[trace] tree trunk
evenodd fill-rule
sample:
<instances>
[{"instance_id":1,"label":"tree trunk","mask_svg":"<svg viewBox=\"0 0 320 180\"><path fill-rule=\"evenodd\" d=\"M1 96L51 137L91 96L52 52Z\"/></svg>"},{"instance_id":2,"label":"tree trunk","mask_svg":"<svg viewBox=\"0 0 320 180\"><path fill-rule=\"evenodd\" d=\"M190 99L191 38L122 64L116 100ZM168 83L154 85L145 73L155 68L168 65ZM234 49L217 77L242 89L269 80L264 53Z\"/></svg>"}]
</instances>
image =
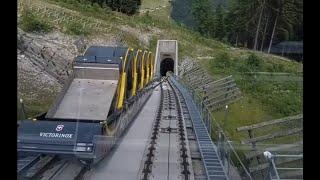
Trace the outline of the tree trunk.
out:
<instances>
[{"instance_id":1,"label":"tree trunk","mask_svg":"<svg viewBox=\"0 0 320 180\"><path fill-rule=\"evenodd\" d=\"M278 10L275 20L275 21L272 34L270 41L269 48L268 49L268 53L270 53L271 48L274 35L277 23L278 16L279 14L279 10Z\"/></svg>"},{"instance_id":2,"label":"tree trunk","mask_svg":"<svg viewBox=\"0 0 320 180\"><path fill-rule=\"evenodd\" d=\"M258 39L260 26L263 12L264 8L264 6L265 0L264 0L262 4L261 10L258 23L257 27L256 32L254 43L254 48L252 49L257 50Z\"/></svg>"},{"instance_id":3,"label":"tree trunk","mask_svg":"<svg viewBox=\"0 0 320 180\"><path fill-rule=\"evenodd\" d=\"M243 44L244 42L244 47L247 48L249 36L248 35L248 24L246 25L245 38Z\"/></svg>"},{"instance_id":4,"label":"tree trunk","mask_svg":"<svg viewBox=\"0 0 320 180\"><path fill-rule=\"evenodd\" d=\"M238 34L237 32L236 38L235 47L239 46L238 45Z\"/></svg>"},{"instance_id":5,"label":"tree trunk","mask_svg":"<svg viewBox=\"0 0 320 180\"><path fill-rule=\"evenodd\" d=\"M262 37L261 46L260 51L263 51L264 42L267 28L268 26L269 16L267 16L267 18L264 30Z\"/></svg>"}]
</instances>

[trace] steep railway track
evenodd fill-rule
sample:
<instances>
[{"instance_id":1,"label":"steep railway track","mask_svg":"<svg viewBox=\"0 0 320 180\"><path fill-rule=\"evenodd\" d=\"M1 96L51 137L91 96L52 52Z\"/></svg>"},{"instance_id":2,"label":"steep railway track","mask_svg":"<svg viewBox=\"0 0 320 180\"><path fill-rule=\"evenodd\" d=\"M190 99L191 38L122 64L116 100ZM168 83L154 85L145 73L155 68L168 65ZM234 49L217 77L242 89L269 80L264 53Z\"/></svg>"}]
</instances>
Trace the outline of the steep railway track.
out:
<instances>
[{"instance_id":1,"label":"steep railway track","mask_svg":"<svg viewBox=\"0 0 320 180\"><path fill-rule=\"evenodd\" d=\"M182 108L178 94L176 89L171 85L169 81L164 81L161 85L161 96L158 111L153 125L153 129L147 149L145 153L142 174L142 180L153 179L183 179L187 180L194 179L190 153L185 124L183 117Z\"/></svg>"},{"instance_id":2,"label":"steep railway track","mask_svg":"<svg viewBox=\"0 0 320 180\"><path fill-rule=\"evenodd\" d=\"M81 163L75 159L68 159L60 158L56 156L52 156L46 155L44 156L39 154L35 156L29 156L21 159L18 163L17 171L19 180L33 179L40 180L48 180L71 179L82 179L82 175L86 172L87 168Z\"/></svg>"},{"instance_id":3,"label":"steep railway track","mask_svg":"<svg viewBox=\"0 0 320 180\"><path fill-rule=\"evenodd\" d=\"M146 143L144 153L141 154L141 162L138 178L143 180L156 179L169 179L200 180L207 179L206 168L203 163L203 156L197 142L199 137L196 137L194 126L191 120L191 113L186 101L179 89L170 78L163 78L160 83L160 96L159 103L152 126L151 132ZM24 159L25 164L21 163L17 170L18 172L18 179L39 179L43 180L62 179L85 179L85 175L88 169L77 159L71 159L59 158L55 156L33 156Z\"/></svg>"}]
</instances>

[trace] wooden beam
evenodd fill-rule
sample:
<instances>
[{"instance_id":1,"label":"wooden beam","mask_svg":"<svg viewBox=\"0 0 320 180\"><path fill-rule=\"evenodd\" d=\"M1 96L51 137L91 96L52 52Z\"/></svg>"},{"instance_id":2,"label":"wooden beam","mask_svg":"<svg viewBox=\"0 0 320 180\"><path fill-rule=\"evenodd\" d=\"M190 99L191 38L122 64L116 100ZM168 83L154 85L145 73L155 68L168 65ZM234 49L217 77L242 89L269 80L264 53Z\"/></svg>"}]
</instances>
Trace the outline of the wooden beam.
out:
<instances>
[{"instance_id":1,"label":"wooden beam","mask_svg":"<svg viewBox=\"0 0 320 180\"><path fill-rule=\"evenodd\" d=\"M212 85L207 84L207 86L206 90L208 91L212 91L220 87L222 87L227 86L231 84L235 84L235 82L233 79L231 80L223 83Z\"/></svg>"},{"instance_id":2,"label":"wooden beam","mask_svg":"<svg viewBox=\"0 0 320 180\"><path fill-rule=\"evenodd\" d=\"M235 98L237 98L237 96L241 94L240 91L235 91L238 93L233 94L230 96L224 99L214 102L207 104L208 107L211 107L215 105L216 104L218 104L226 101L231 100Z\"/></svg>"},{"instance_id":3,"label":"wooden beam","mask_svg":"<svg viewBox=\"0 0 320 180\"><path fill-rule=\"evenodd\" d=\"M269 75L273 76L274 75L281 75L279 76L284 75L290 75L291 77L291 75L295 76L295 74L291 73L277 72L243 72L246 74L256 74Z\"/></svg>"},{"instance_id":4,"label":"wooden beam","mask_svg":"<svg viewBox=\"0 0 320 180\"><path fill-rule=\"evenodd\" d=\"M241 96L234 96L236 97L230 100L224 104L223 104L216 106L212 107L211 110L214 111L218 110L222 108L225 108L225 106L223 105L228 104L229 105L236 102L242 98L244 97Z\"/></svg>"},{"instance_id":5,"label":"wooden beam","mask_svg":"<svg viewBox=\"0 0 320 180\"><path fill-rule=\"evenodd\" d=\"M236 84L230 84L230 85L217 88L210 91L205 90L206 95L210 96L220 93L218 92L223 92L234 89L235 88L237 88Z\"/></svg>"},{"instance_id":6,"label":"wooden beam","mask_svg":"<svg viewBox=\"0 0 320 180\"><path fill-rule=\"evenodd\" d=\"M213 91L205 91L205 93L209 96L215 94L220 91L226 91L228 88L229 90L237 87L236 84L230 84L232 85L217 88L212 90Z\"/></svg>"},{"instance_id":7,"label":"wooden beam","mask_svg":"<svg viewBox=\"0 0 320 180\"><path fill-rule=\"evenodd\" d=\"M196 67L189 70L190 71L185 72L186 75L185 76L193 74L199 71L203 71L204 70L199 67Z\"/></svg>"},{"instance_id":8,"label":"wooden beam","mask_svg":"<svg viewBox=\"0 0 320 180\"><path fill-rule=\"evenodd\" d=\"M213 80L206 77L206 78L203 79L199 81L194 83L195 84L192 84L194 88L194 89L198 89L201 88L201 90L203 86L204 87L208 82L212 82Z\"/></svg>"},{"instance_id":9,"label":"wooden beam","mask_svg":"<svg viewBox=\"0 0 320 180\"><path fill-rule=\"evenodd\" d=\"M222 98L227 98L222 96L227 96L231 94L233 94L237 91L240 91L239 88L236 87L228 91L226 91L216 96L210 97L210 98L205 100L204 102L207 103L211 103L212 100Z\"/></svg>"},{"instance_id":10,"label":"wooden beam","mask_svg":"<svg viewBox=\"0 0 320 180\"><path fill-rule=\"evenodd\" d=\"M279 175L281 179L294 179L301 178L301 180L303 179L303 170L292 170L284 172L281 172L281 170L278 170Z\"/></svg>"},{"instance_id":11,"label":"wooden beam","mask_svg":"<svg viewBox=\"0 0 320 180\"><path fill-rule=\"evenodd\" d=\"M206 92L205 88L206 88L207 83L209 83L213 81L212 79L210 80L209 80L206 82L202 82L199 86L195 86L194 89L197 90L201 89L202 91Z\"/></svg>"},{"instance_id":12,"label":"wooden beam","mask_svg":"<svg viewBox=\"0 0 320 180\"><path fill-rule=\"evenodd\" d=\"M262 155L264 151L286 151L284 150L293 151L298 151L298 152L302 151L303 145L303 141L299 141L299 142L292 144L284 144L272 147L269 147L262 150L252 151L248 153L245 154L246 158L246 159L250 159L255 157L259 155Z\"/></svg>"},{"instance_id":13,"label":"wooden beam","mask_svg":"<svg viewBox=\"0 0 320 180\"><path fill-rule=\"evenodd\" d=\"M198 71L203 70L199 67L192 67L192 68L184 72L185 75L188 75Z\"/></svg>"},{"instance_id":14,"label":"wooden beam","mask_svg":"<svg viewBox=\"0 0 320 180\"><path fill-rule=\"evenodd\" d=\"M204 77L197 77L195 78L191 81L188 82L189 84L195 87L195 84L198 84L203 82L204 81L209 80L211 79L207 79Z\"/></svg>"},{"instance_id":15,"label":"wooden beam","mask_svg":"<svg viewBox=\"0 0 320 180\"><path fill-rule=\"evenodd\" d=\"M210 87L212 86L213 87L217 87L222 85L227 84L230 82L234 82L234 79L229 79L225 81L222 81L215 83L217 81L214 81L210 83L207 84L209 88Z\"/></svg>"},{"instance_id":16,"label":"wooden beam","mask_svg":"<svg viewBox=\"0 0 320 180\"><path fill-rule=\"evenodd\" d=\"M210 77L205 74L202 75L196 76L195 75L192 82L190 81L192 83L199 83L200 82L200 83L204 81L199 81L200 80L212 80L211 77Z\"/></svg>"},{"instance_id":17,"label":"wooden beam","mask_svg":"<svg viewBox=\"0 0 320 180\"><path fill-rule=\"evenodd\" d=\"M187 79L189 82L193 82L195 80L204 76L206 74L203 72L198 73L200 74L195 74L191 76L191 74L189 78L188 76Z\"/></svg>"},{"instance_id":18,"label":"wooden beam","mask_svg":"<svg viewBox=\"0 0 320 180\"><path fill-rule=\"evenodd\" d=\"M282 164L291 162L299 160L301 160L304 158L302 157L298 157L294 158L283 158L275 161L276 166ZM250 173L263 170L269 167L269 163L268 162L266 163L260 164L254 167L249 167L249 171L252 172Z\"/></svg>"},{"instance_id":19,"label":"wooden beam","mask_svg":"<svg viewBox=\"0 0 320 180\"><path fill-rule=\"evenodd\" d=\"M257 137L245 140L242 140L241 143L243 144L254 143L263 141L267 140L281 137L286 136L287 136L300 133L303 131L303 128L293 128L295 129L290 129L286 131L280 131L270 134L269 134L262 136Z\"/></svg>"},{"instance_id":20,"label":"wooden beam","mask_svg":"<svg viewBox=\"0 0 320 180\"><path fill-rule=\"evenodd\" d=\"M218 80L213 82L215 84L216 84L222 81L232 78L232 75L219 79Z\"/></svg>"},{"instance_id":21,"label":"wooden beam","mask_svg":"<svg viewBox=\"0 0 320 180\"><path fill-rule=\"evenodd\" d=\"M300 115L291 116L279 119L271 120L272 121L267 121L260 123L255 124L247 126L239 127L235 129L238 131L242 131L255 129L260 128L266 126L272 125L280 123L288 122L289 121L303 119L303 115L302 114L298 114Z\"/></svg>"}]
</instances>

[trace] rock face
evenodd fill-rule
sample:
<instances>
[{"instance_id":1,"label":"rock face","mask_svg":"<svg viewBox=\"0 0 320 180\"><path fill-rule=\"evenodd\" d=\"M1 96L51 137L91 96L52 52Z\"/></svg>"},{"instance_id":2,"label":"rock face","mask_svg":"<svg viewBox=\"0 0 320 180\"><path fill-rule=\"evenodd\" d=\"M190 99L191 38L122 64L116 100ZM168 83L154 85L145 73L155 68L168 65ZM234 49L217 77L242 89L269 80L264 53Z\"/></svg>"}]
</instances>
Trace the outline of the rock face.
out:
<instances>
[{"instance_id":1,"label":"rock face","mask_svg":"<svg viewBox=\"0 0 320 180\"><path fill-rule=\"evenodd\" d=\"M33 92L28 92L28 90L32 90L36 91L38 89L46 90L47 91L54 94L54 90L59 90L61 86L57 79L45 71L42 67L37 64L33 62L33 58L24 54L18 49L18 54L17 58L18 62L18 92L25 93L31 93Z\"/></svg>"},{"instance_id":2,"label":"rock face","mask_svg":"<svg viewBox=\"0 0 320 180\"><path fill-rule=\"evenodd\" d=\"M74 39L57 32L45 35L37 34L29 34L22 32L20 29L18 32L18 49L22 55L24 55L30 60L32 64L50 76L55 79L61 84L63 83L70 73L72 60L78 52L76 46L73 45Z\"/></svg>"},{"instance_id":3,"label":"rock face","mask_svg":"<svg viewBox=\"0 0 320 180\"><path fill-rule=\"evenodd\" d=\"M65 80L71 72L72 59L78 54L78 48L72 43L76 40L57 32L44 35L40 34L31 34L23 32L21 29L18 29L17 55L18 77L18 96L24 100L24 102L28 116L32 116L48 109L57 94L60 90Z\"/></svg>"}]
</instances>

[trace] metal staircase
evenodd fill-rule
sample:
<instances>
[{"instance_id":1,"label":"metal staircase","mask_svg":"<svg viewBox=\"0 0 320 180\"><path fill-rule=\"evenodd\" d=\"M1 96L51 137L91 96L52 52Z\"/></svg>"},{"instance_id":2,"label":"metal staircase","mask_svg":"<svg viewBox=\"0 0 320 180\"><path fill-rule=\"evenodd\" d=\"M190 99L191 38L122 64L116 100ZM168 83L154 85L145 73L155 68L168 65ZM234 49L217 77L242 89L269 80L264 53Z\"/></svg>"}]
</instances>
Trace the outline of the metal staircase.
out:
<instances>
[{"instance_id":1,"label":"metal staircase","mask_svg":"<svg viewBox=\"0 0 320 180\"><path fill-rule=\"evenodd\" d=\"M187 105L193 125L195 132L202 160L204 164L207 176L208 179L213 180L227 180L229 179L226 174L226 172L218 155L216 146L213 143L206 127L202 120L200 113L197 107L192 98L189 94L186 89L181 86L175 79L171 77L171 80L176 87L178 88L182 95Z\"/></svg>"}]
</instances>

